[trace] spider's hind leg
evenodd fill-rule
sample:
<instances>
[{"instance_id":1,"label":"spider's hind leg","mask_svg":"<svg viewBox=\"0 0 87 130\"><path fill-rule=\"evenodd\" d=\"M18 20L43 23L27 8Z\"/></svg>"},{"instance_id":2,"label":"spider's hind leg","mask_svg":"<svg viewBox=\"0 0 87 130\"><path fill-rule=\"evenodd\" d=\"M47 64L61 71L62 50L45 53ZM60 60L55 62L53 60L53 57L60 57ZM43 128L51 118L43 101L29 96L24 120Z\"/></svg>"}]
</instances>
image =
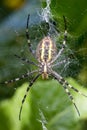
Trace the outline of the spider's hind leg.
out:
<instances>
[{"instance_id":1,"label":"spider's hind leg","mask_svg":"<svg viewBox=\"0 0 87 130\"><path fill-rule=\"evenodd\" d=\"M76 92L85 97L87 97L87 95L83 94L82 92L75 88L67 82L67 86Z\"/></svg>"},{"instance_id":2,"label":"spider's hind leg","mask_svg":"<svg viewBox=\"0 0 87 130\"><path fill-rule=\"evenodd\" d=\"M19 77L3 82L0 82L0 84L8 84L13 83L20 80L27 78L33 74L38 72L38 70L33 70L35 71L28 72L24 74L23 74Z\"/></svg>"},{"instance_id":3,"label":"spider's hind leg","mask_svg":"<svg viewBox=\"0 0 87 130\"><path fill-rule=\"evenodd\" d=\"M68 82L66 81L61 77L60 77L59 81L61 85L62 85L65 90L65 91L69 97L75 107L78 114L80 117L80 113L75 103L74 99L72 95L67 87L69 86Z\"/></svg>"},{"instance_id":4,"label":"spider's hind leg","mask_svg":"<svg viewBox=\"0 0 87 130\"><path fill-rule=\"evenodd\" d=\"M33 79L34 80L31 80L29 85L26 90L26 92L22 100L22 102L19 113L19 120L21 120L21 114L23 106L24 103L28 93L33 84L41 74L40 73L36 75Z\"/></svg>"},{"instance_id":5,"label":"spider's hind leg","mask_svg":"<svg viewBox=\"0 0 87 130\"><path fill-rule=\"evenodd\" d=\"M51 70L51 73L54 78L55 76L55 78L63 87L65 91L69 97L76 109L79 116L80 116L80 113L75 103L74 99L69 90L67 87L68 87L68 82L63 79L65 78L62 78L59 74L54 71Z\"/></svg>"},{"instance_id":6,"label":"spider's hind leg","mask_svg":"<svg viewBox=\"0 0 87 130\"><path fill-rule=\"evenodd\" d=\"M65 91L74 105L76 109L79 116L80 116L80 113L76 105L73 97L68 89L64 84L63 86L65 90Z\"/></svg>"}]
</instances>

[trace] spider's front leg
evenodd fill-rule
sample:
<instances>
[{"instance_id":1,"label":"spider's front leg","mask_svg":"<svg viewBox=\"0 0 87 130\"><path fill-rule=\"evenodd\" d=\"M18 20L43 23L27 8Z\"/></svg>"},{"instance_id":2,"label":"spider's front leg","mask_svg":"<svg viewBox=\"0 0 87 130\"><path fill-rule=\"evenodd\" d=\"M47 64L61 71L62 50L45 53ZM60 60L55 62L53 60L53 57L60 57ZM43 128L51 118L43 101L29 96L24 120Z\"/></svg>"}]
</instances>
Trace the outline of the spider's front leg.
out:
<instances>
[{"instance_id":1,"label":"spider's front leg","mask_svg":"<svg viewBox=\"0 0 87 130\"><path fill-rule=\"evenodd\" d=\"M15 54L14 56L15 56L19 59L25 62L26 63L34 65L38 67L39 66L35 63L25 58L23 58Z\"/></svg>"},{"instance_id":2,"label":"spider's front leg","mask_svg":"<svg viewBox=\"0 0 87 130\"><path fill-rule=\"evenodd\" d=\"M28 27L29 29L29 23L30 15L29 13L27 19L26 32L26 36L29 49L29 50L32 54L33 55L34 55L34 51L32 49L31 45L29 32Z\"/></svg>"},{"instance_id":3,"label":"spider's front leg","mask_svg":"<svg viewBox=\"0 0 87 130\"><path fill-rule=\"evenodd\" d=\"M69 61L70 58L66 59L65 59L61 61L51 65L53 66L51 67L55 67L55 66L59 67L63 64Z\"/></svg>"},{"instance_id":4,"label":"spider's front leg","mask_svg":"<svg viewBox=\"0 0 87 130\"><path fill-rule=\"evenodd\" d=\"M55 58L51 61L51 63L55 62L60 56L63 52L66 46L67 38L67 28L65 16L63 16L64 20L64 26L65 30L64 33L64 37L62 45L62 47L59 51Z\"/></svg>"}]
</instances>

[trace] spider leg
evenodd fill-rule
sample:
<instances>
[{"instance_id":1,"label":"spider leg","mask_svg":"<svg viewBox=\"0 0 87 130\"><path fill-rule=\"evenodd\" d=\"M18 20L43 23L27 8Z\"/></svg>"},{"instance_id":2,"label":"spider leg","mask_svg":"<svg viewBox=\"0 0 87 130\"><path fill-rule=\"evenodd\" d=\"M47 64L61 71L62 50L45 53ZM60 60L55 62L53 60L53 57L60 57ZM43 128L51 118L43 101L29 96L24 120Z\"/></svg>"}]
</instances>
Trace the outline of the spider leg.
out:
<instances>
[{"instance_id":1,"label":"spider leg","mask_svg":"<svg viewBox=\"0 0 87 130\"><path fill-rule=\"evenodd\" d=\"M54 78L55 77L56 80L62 85L65 90L65 91L74 105L76 109L79 116L80 116L80 113L76 105L73 97L69 91L67 87L67 84L65 83L67 83L59 74L54 71L51 70L51 74Z\"/></svg>"},{"instance_id":2,"label":"spider leg","mask_svg":"<svg viewBox=\"0 0 87 130\"><path fill-rule=\"evenodd\" d=\"M64 50L65 48L65 46L63 42L62 47L56 56L51 62L51 64L57 60L60 56Z\"/></svg>"},{"instance_id":3,"label":"spider leg","mask_svg":"<svg viewBox=\"0 0 87 130\"><path fill-rule=\"evenodd\" d=\"M86 98L87 96L87 95L84 94L77 89L72 86L67 82L65 81L67 86L73 90L81 95L85 96Z\"/></svg>"},{"instance_id":4,"label":"spider leg","mask_svg":"<svg viewBox=\"0 0 87 130\"><path fill-rule=\"evenodd\" d=\"M39 66L37 64L27 59L21 57L15 54L16 57L21 60L29 64L31 64L37 66Z\"/></svg>"},{"instance_id":5,"label":"spider leg","mask_svg":"<svg viewBox=\"0 0 87 130\"><path fill-rule=\"evenodd\" d=\"M33 84L36 80L41 74L41 73L37 75L33 78L33 81L32 79L29 85L26 90L26 92L22 100L22 102L19 113L19 120L21 120L21 114L23 106L24 103L28 93Z\"/></svg>"},{"instance_id":6,"label":"spider leg","mask_svg":"<svg viewBox=\"0 0 87 130\"><path fill-rule=\"evenodd\" d=\"M71 85L65 80L60 76L61 82L65 84L65 86L69 87L70 88L81 95L85 97L87 97L87 95L84 94L77 89L75 88Z\"/></svg>"},{"instance_id":7,"label":"spider leg","mask_svg":"<svg viewBox=\"0 0 87 130\"><path fill-rule=\"evenodd\" d=\"M51 63L55 62L60 56L63 52L66 46L67 36L67 28L65 16L63 16L64 22L65 26L64 24L65 29L64 34L64 39L62 45L62 47L55 58L51 61Z\"/></svg>"},{"instance_id":8,"label":"spider leg","mask_svg":"<svg viewBox=\"0 0 87 130\"><path fill-rule=\"evenodd\" d=\"M34 71L29 72L20 76L20 77L10 80L3 82L0 83L1 84L7 84L12 83L18 81L22 79L24 79L28 77L34 73L38 72L38 70L34 70Z\"/></svg>"},{"instance_id":9,"label":"spider leg","mask_svg":"<svg viewBox=\"0 0 87 130\"><path fill-rule=\"evenodd\" d=\"M61 61L56 63L57 64L53 64L52 67L59 66L62 64L67 63L65 62L69 59L65 59Z\"/></svg>"},{"instance_id":10,"label":"spider leg","mask_svg":"<svg viewBox=\"0 0 87 130\"><path fill-rule=\"evenodd\" d=\"M61 82L63 81L59 82L62 84L65 90L65 91L74 105L76 109L79 116L80 116L80 113L76 105L73 97L66 86L64 85L67 85Z\"/></svg>"},{"instance_id":11,"label":"spider leg","mask_svg":"<svg viewBox=\"0 0 87 130\"><path fill-rule=\"evenodd\" d=\"M26 35L28 46L30 51L34 56L34 53L31 47L30 37L28 29L29 25L29 23L30 13L27 18L27 22L26 31Z\"/></svg>"},{"instance_id":12,"label":"spider leg","mask_svg":"<svg viewBox=\"0 0 87 130\"><path fill-rule=\"evenodd\" d=\"M65 31L64 34L64 39L63 43L65 46L67 39L67 24L65 16L63 16L64 22Z\"/></svg>"}]
</instances>

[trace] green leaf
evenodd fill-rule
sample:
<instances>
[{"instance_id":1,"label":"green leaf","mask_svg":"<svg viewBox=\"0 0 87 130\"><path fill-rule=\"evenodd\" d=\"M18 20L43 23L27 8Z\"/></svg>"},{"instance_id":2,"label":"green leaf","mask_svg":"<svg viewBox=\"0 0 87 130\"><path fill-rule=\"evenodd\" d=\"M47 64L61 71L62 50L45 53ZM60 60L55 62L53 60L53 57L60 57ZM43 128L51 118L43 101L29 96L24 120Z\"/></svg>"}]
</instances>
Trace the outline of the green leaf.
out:
<instances>
[{"instance_id":1,"label":"green leaf","mask_svg":"<svg viewBox=\"0 0 87 130\"><path fill-rule=\"evenodd\" d=\"M69 99L61 85L60 85L54 80L50 80L46 81L38 81L34 84L29 93L25 102L23 106L23 109L21 117L21 121L18 120L18 117L22 99L25 93L28 84L26 83L19 88L18 89L15 93L13 97L10 99L5 100L0 103L0 129L3 130L22 130L27 129L34 130L38 129L39 130L64 130L80 130L81 125L80 127L79 120L82 119L87 118L87 109L86 111L87 105L87 99L75 92L74 91L73 96L80 112L81 116L79 117L73 105L69 100ZM82 89L82 92L86 93L86 90L75 81L71 79L67 80L75 87L78 89ZM79 124L79 129L78 127Z\"/></svg>"},{"instance_id":2,"label":"green leaf","mask_svg":"<svg viewBox=\"0 0 87 130\"><path fill-rule=\"evenodd\" d=\"M81 1L77 0L72 0L74 1L68 0L61 0L63 1L57 0L52 0L51 5L52 12L55 18L59 21L61 17L62 21L63 19L63 14L67 19L67 23L68 25L67 24L70 33L70 31L74 34L76 35L74 36L82 34L87 31L87 1L85 0L79 0Z\"/></svg>"}]
</instances>

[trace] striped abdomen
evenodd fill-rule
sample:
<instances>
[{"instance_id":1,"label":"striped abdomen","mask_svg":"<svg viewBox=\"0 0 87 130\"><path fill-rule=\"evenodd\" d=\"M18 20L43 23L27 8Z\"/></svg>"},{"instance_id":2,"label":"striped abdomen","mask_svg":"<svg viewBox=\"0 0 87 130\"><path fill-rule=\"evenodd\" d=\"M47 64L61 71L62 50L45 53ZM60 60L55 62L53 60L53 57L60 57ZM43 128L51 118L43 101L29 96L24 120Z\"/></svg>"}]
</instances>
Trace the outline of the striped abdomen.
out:
<instances>
[{"instance_id":1,"label":"striped abdomen","mask_svg":"<svg viewBox=\"0 0 87 130\"><path fill-rule=\"evenodd\" d=\"M56 56L56 52L57 52L56 46L53 42L50 37L46 37L43 39L42 40L38 45L38 46L36 50L36 55L39 62L44 62L48 63L49 62Z\"/></svg>"}]
</instances>

